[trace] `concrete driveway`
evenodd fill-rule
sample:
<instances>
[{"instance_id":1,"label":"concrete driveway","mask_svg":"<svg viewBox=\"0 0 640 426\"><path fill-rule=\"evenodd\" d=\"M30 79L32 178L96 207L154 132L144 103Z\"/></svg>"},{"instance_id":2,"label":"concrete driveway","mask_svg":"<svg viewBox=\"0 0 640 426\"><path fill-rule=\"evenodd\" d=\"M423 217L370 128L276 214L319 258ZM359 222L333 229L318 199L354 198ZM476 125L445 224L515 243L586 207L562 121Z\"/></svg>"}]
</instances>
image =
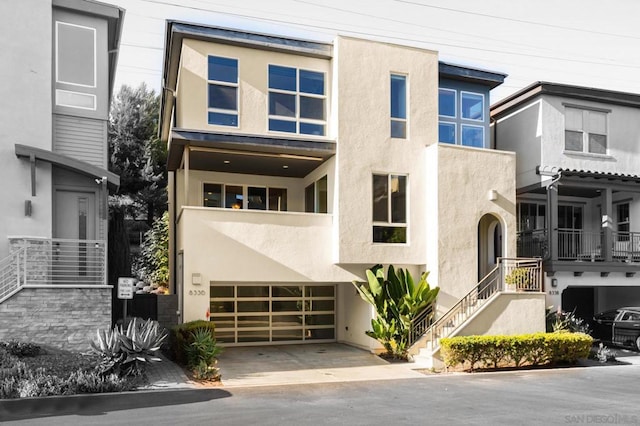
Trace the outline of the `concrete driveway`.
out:
<instances>
[{"instance_id":1,"label":"concrete driveway","mask_svg":"<svg viewBox=\"0 0 640 426\"><path fill-rule=\"evenodd\" d=\"M416 378L424 378L423 374L411 369L418 367L411 363L389 363L366 351L343 344L330 343L326 344L310 344L254 347L238 347L226 348L219 358L219 366L224 387L319 383Z\"/></svg>"}]
</instances>

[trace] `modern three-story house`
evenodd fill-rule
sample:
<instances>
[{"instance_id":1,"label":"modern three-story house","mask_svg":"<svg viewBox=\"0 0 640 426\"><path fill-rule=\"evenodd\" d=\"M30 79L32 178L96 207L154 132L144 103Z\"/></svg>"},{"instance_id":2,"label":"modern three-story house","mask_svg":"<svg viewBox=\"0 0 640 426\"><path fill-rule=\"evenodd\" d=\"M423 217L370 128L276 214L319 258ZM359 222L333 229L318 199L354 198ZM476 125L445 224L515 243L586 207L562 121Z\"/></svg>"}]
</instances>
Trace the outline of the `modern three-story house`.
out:
<instances>
[{"instance_id":1,"label":"modern three-story house","mask_svg":"<svg viewBox=\"0 0 640 426\"><path fill-rule=\"evenodd\" d=\"M415 276L430 270L429 283L441 287L437 310L442 317L462 299L477 297L479 282L496 271L501 257L516 257L515 154L492 149L489 134L489 90L503 82L505 74L441 63L435 51L339 36L330 43L296 39L197 24L167 21L160 132L168 146L170 237L173 288L180 297L181 322L208 318L216 323L216 339L231 345L340 341L374 350L378 345L364 334L374 313L359 297L351 281L363 281L365 270L376 264L404 266ZM544 329L544 295L539 291L505 294L500 303L486 304L466 333L538 331Z\"/></svg>"},{"instance_id":2,"label":"modern three-story house","mask_svg":"<svg viewBox=\"0 0 640 426\"><path fill-rule=\"evenodd\" d=\"M0 73L3 83L0 88L3 131L0 137L0 179L4 184L0 190L3 199L0 231L0 339L20 338L66 347L88 347L88 336L98 328L110 327L111 321L111 290L106 280L107 192L119 186L119 177L108 171L107 126L109 107L124 11L118 7L94 1L76 0L30 0L17 2L1 2L0 9L5 21L0 31L1 49Z\"/></svg>"},{"instance_id":3,"label":"modern three-story house","mask_svg":"<svg viewBox=\"0 0 640 426\"><path fill-rule=\"evenodd\" d=\"M518 254L522 256L538 256L544 259L545 283L549 304L572 311L589 322L596 312L640 303L640 131L640 95L606 90L543 82L537 82L493 105L491 109L495 148L517 152L517 174Z\"/></svg>"}]
</instances>

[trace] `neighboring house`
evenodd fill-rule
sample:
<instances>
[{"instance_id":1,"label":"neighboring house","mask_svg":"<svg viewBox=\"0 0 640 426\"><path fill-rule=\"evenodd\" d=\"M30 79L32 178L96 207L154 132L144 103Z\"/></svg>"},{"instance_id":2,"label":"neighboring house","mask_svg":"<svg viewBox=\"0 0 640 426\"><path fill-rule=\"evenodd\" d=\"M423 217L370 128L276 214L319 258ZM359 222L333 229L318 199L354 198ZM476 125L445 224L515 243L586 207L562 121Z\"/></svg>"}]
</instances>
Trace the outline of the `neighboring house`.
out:
<instances>
[{"instance_id":1,"label":"neighboring house","mask_svg":"<svg viewBox=\"0 0 640 426\"><path fill-rule=\"evenodd\" d=\"M590 322L595 312L619 307L640 305L640 95L544 82L538 82L493 105L491 109L495 145L497 149L515 151L517 155L518 255L543 257L548 304L570 311L575 308L577 315Z\"/></svg>"},{"instance_id":2,"label":"neighboring house","mask_svg":"<svg viewBox=\"0 0 640 426\"><path fill-rule=\"evenodd\" d=\"M459 325L458 333L538 331L544 329L544 294L539 292L500 294L498 256L516 256L515 154L489 149L489 90L503 82L504 74L440 63L435 51L339 36L330 44L171 21L167 25L160 132L168 146L171 279L180 298L181 322L209 318L216 323L216 339L231 345L341 341L374 350L378 344L365 335L374 312L359 297L351 281L365 279L364 271L377 263L407 267L416 278L427 269L430 283L441 287L437 310L442 319L451 307L464 318L479 309L478 282L485 275L494 287L481 297L501 303L488 303L474 316L482 321Z\"/></svg>"},{"instance_id":3,"label":"neighboring house","mask_svg":"<svg viewBox=\"0 0 640 426\"><path fill-rule=\"evenodd\" d=\"M88 347L88 338L98 328L109 327L111 322L111 288L106 283L107 193L119 185L119 177L107 171L107 122L121 28L124 11L112 5L86 0L31 0L0 3L0 12L5 20L0 33L2 62L1 67L0 105L3 131L0 137L0 179L4 184L0 190L3 199L0 231L0 340L14 338L72 348Z\"/></svg>"}]
</instances>

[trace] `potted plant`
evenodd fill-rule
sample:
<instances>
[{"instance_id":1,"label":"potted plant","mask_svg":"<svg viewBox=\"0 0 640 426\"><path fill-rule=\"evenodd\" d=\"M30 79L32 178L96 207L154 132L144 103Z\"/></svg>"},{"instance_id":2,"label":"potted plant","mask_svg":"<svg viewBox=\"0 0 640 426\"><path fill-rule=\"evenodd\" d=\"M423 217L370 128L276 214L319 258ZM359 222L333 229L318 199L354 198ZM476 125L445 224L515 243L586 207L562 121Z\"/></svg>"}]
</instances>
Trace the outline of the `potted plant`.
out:
<instances>
[{"instance_id":1,"label":"potted plant","mask_svg":"<svg viewBox=\"0 0 640 426\"><path fill-rule=\"evenodd\" d=\"M505 283L507 286L507 290L512 291L524 291L528 289L531 283L531 277L528 269L524 268L514 268L510 273L505 276Z\"/></svg>"}]
</instances>

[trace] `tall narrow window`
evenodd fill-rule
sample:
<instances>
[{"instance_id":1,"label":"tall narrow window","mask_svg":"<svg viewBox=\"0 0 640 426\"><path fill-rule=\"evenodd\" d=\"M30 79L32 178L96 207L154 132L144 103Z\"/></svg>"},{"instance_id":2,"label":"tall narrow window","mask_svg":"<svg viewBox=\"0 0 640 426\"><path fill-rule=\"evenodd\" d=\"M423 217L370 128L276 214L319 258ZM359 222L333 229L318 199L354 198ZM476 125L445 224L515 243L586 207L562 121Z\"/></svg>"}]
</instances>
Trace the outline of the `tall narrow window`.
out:
<instances>
[{"instance_id":1,"label":"tall narrow window","mask_svg":"<svg viewBox=\"0 0 640 426\"><path fill-rule=\"evenodd\" d=\"M407 177L402 175L385 175L373 174L373 242L382 243L407 243Z\"/></svg>"},{"instance_id":2,"label":"tall narrow window","mask_svg":"<svg viewBox=\"0 0 640 426\"><path fill-rule=\"evenodd\" d=\"M325 74L321 72L274 65L269 65L268 71L269 97L268 126L270 131L305 134L321 136L325 136L326 117Z\"/></svg>"},{"instance_id":3,"label":"tall narrow window","mask_svg":"<svg viewBox=\"0 0 640 426\"><path fill-rule=\"evenodd\" d=\"M312 213L327 213L328 211L327 177L326 175L315 182L309 185L305 189L305 212Z\"/></svg>"},{"instance_id":4,"label":"tall narrow window","mask_svg":"<svg viewBox=\"0 0 640 426\"><path fill-rule=\"evenodd\" d=\"M238 127L238 63L237 59L214 56L208 56L208 124Z\"/></svg>"},{"instance_id":5,"label":"tall narrow window","mask_svg":"<svg viewBox=\"0 0 640 426\"><path fill-rule=\"evenodd\" d=\"M616 217L617 241L630 241L630 218L629 220L630 212L630 207L629 203L621 203L616 205Z\"/></svg>"},{"instance_id":6,"label":"tall narrow window","mask_svg":"<svg viewBox=\"0 0 640 426\"><path fill-rule=\"evenodd\" d=\"M96 98L97 76L96 29L66 22L56 21L55 26L55 78L56 82L55 101L57 106L76 108L88 110L96 110L97 106Z\"/></svg>"},{"instance_id":7,"label":"tall narrow window","mask_svg":"<svg viewBox=\"0 0 640 426\"><path fill-rule=\"evenodd\" d=\"M585 152L597 154L607 154L607 112L576 108L572 107L565 107L565 151Z\"/></svg>"},{"instance_id":8,"label":"tall narrow window","mask_svg":"<svg viewBox=\"0 0 640 426\"><path fill-rule=\"evenodd\" d=\"M406 138L407 131L407 93L406 76L393 74L391 76L391 137L396 138Z\"/></svg>"}]
</instances>

